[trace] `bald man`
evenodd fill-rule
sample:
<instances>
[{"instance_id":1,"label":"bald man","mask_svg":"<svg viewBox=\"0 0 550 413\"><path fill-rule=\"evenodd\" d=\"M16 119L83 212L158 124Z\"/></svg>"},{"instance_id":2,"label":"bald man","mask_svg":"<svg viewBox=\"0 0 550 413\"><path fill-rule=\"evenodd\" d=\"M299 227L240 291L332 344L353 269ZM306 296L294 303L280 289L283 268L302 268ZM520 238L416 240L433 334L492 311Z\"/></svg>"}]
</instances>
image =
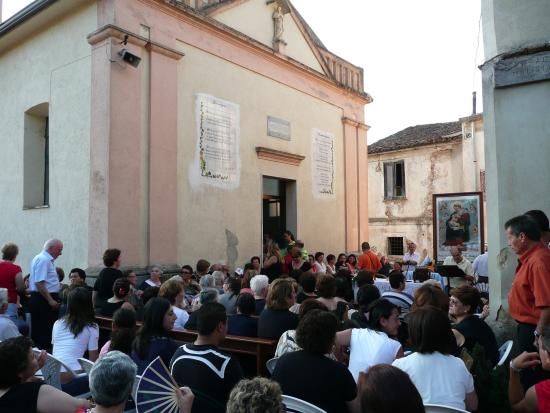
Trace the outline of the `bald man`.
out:
<instances>
[{"instance_id":1,"label":"bald man","mask_svg":"<svg viewBox=\"0 0 550 413\"><path fill-rule=\"evenodd\" d=\"M463 257L460 250L457 246L453 246L450 251L451 255L445 258L443 265L455 265L459 267L467 276L463 278L458 277L450 278L450 287L453 288L461 286L470 284L471 281L474 281L473 273L473 267L470 261Z\"/></svg>"},{"instance_id":2,"label":"bald man","mask_svg":"<svg viewBox=\"0 0 550 413\"><path fill-rule=\"evenodd\" d=\"M29 282L29 287L31 294L29 305L31 316L31 335L35 345L41 349L51 351L52 328L59 315L59 299L58 295L60 288L60 284L54 261L62 254L63 244L59 239L50 239L44 244L43 251L36 255L32 261Z\"/></svg>"}]
</instances>

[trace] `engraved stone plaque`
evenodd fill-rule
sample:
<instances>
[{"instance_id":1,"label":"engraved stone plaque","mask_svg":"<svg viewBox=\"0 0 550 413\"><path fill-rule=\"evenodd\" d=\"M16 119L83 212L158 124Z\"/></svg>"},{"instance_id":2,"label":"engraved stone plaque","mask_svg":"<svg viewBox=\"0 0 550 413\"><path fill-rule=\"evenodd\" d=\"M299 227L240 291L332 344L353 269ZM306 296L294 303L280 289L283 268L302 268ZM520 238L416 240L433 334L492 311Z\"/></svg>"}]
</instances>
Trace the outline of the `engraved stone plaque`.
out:
<instances>
[{"instance_id":1,"label":"engraved stone plaque","mask_svg":"<svg viewBox=\"0 0 550 413\"><path fill-rule=\"evenodd\" d=\"M267 132L268 136L276 137L281 139L290 140L291 136L291 127L289 122L285 120L269 116L268 115L267 122Z\"/></svg>"}]
</instances>

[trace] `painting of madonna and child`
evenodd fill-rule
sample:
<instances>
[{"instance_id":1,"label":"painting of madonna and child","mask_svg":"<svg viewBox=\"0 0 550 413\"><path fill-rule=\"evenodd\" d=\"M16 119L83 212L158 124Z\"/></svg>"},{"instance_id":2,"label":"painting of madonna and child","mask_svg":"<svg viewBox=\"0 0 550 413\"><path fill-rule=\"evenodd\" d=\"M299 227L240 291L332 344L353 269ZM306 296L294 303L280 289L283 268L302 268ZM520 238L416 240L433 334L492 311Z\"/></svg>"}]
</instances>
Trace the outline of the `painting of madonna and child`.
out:
<instances>
[{"instance_id":1,"label":"painting of madonna and child","mask_svg":"<svg viewBox=\"0 0 550 413\"><path fill-rule=\"evenodd\" d=\"M434 227L434 256L439 264L443 262L446 257L451 255L450 250L452 246L458 246L462 252L462 255L471 262L479 255L483 253L482 248L484 244L483 223L483 214L482 193L478 192L469 192L471 193L437 194L433 194Z\"/></svg>"}]
</instances>

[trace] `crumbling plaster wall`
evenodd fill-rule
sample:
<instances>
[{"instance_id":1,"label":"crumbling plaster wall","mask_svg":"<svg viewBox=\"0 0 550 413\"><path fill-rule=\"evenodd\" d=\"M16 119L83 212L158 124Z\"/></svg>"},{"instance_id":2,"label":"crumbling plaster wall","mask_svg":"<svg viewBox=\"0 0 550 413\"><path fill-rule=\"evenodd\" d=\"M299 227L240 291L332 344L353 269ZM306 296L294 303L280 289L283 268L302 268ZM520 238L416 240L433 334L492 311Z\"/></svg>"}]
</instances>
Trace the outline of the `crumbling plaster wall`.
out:
<instances>
[{"instance_id":1,"label":"crumbling plaster wall","mask_svg":"<svg viewBox=\"0 0 550 413\"><path fill-rule=\"evenodd\" d=\"M462 163L460 143L441 145L434 145L379 154L370 154L369 159L369 232L371 245L383 254L387 254L387 238L392 236L404 238L406 242L414 241L417 245L417 251L424 257L428 254L432 256L433 246L432 221L432 193L454 192L460 185L461 174L456 172L462 170L456 166ZM383 162L405 160L405 175L406 197L402 199L384 199L384 179Z\"/></svg>"}]
</instances>

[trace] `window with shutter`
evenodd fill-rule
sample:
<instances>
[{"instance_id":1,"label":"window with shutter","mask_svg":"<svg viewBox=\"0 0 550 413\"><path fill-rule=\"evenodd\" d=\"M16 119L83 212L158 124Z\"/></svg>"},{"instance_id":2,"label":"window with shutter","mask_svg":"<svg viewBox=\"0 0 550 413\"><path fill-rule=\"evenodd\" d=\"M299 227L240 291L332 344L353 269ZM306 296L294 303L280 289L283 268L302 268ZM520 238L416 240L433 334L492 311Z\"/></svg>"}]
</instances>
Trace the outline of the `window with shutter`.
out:
<instances>
[{"instance_id":1,"label":"window with shutter","mask_svg":"<svg viewBox=\"0 0 550 413\"><path fill-rule=\"evenodd\" d=\"M389 199L404 198L406 194L405 189L405 175L404 160L399 160L401 161L387 162L384 163L384 198Z\"/></svg>"}]
</instances>

